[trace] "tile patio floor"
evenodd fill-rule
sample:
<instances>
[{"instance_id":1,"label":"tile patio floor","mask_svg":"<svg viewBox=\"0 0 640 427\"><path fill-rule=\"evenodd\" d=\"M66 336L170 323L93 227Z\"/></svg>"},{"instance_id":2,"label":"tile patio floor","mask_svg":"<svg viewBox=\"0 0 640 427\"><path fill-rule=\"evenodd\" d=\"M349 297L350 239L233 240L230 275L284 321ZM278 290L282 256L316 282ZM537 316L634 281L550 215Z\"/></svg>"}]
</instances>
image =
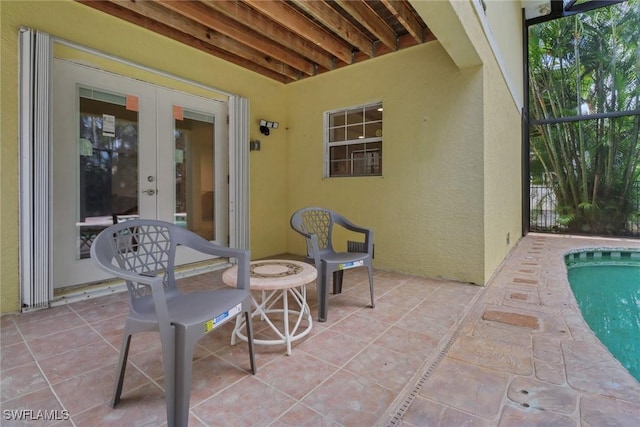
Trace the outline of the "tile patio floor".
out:
<instances>
[{"instance_id":1,"label":"tile patio floor","mask_svg":"<svg viewBox=\"0 0 640 427\"><path fill-rule=\"evenodd\" d=\"M190 426L603 426L637 426L640 419L640 386L601 345L583 322L566 280L563 253L578 247L640 247L639 240L582 238L530 234L517 245L486 288L442 280L427 279L383 271L375 271L376 309L366 307L369 297L365 271L346 271L343 294L331 297L328 322L314 324L311 333L293 346L292 356L286 356L284 346L256 346L257 375L250 375L246 343L230 346L231 324L201 339L195 356L191 400ZM124 294L114 294L28 314L2 316L0 383L1 425L110 426L166 426L159 339L155 332L134 335L121 403L114 410L109 406L127 302ZM23 409L68 412L70 419L49 422L8 420L7 411ZM186 289L196 289L220 279L220 271L182 281ZM307 295L315 317L315 285L309 285ZM257 319L253 324L258 334L267 333Z\"/></svg>"}]
</instances>

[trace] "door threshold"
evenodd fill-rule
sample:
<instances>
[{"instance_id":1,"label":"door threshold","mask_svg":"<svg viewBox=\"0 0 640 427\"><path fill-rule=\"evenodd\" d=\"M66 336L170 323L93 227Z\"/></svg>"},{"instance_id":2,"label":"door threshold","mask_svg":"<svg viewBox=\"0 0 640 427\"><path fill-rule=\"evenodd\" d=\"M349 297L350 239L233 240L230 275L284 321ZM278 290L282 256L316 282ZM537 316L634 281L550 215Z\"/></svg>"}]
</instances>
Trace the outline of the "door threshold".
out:
<instances>
[{"instance_id":1,"label":"door threshold","mask_svg":"<svg viewBox=\"0 0 640 427\"><path fill-rule=\"evenodd\" d=\"M124 280L115 279L67 287L54 290L53 298L50 303L50 307L55 307L94 298L125 292L127 288ZM183 278L197 275L230 267L233 264L226 258L218 258L218 259L189 264L180 267L176 267L175 276L176 280Z\"/></svg>"}]
</instances>

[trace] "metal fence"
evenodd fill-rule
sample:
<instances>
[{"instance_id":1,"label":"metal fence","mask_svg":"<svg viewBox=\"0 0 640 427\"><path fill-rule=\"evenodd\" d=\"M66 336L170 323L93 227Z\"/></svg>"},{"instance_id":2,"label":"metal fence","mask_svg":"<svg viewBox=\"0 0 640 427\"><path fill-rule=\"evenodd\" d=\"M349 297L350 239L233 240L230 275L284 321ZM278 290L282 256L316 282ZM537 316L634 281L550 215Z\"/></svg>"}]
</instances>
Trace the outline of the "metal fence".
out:
<instances>
[{"instance_id":1,"label":"metal fence","mask_svg":"<svg viewBox=\"0 0 640 427\"><path fill-rule=\"evenodd\" d=\"M562 232L564 227L558 221L559 217L557 211L557 206L555 194L550 186L542 185L530 185L530 231L555 232Z\"/></svg>"},{"instance_id":2,"label":"metal fence","mask_svg":"<svg viewBox=\"0 0 640 427\"><path fill-rule=\"evenodd\" d=\"M567 231L566 226L562 225L559 220L560 215L557 210L556 198L554 193L552 187L544 185L532 185L530 187L530 210L529 225L530 231L561 233ZM633 199L636 205L635 210L636 214L629 218L626 224L625 230L621 230L620 235L640 237L640 181L634 182L634 190Z\"/></svg>"}]
</instances>

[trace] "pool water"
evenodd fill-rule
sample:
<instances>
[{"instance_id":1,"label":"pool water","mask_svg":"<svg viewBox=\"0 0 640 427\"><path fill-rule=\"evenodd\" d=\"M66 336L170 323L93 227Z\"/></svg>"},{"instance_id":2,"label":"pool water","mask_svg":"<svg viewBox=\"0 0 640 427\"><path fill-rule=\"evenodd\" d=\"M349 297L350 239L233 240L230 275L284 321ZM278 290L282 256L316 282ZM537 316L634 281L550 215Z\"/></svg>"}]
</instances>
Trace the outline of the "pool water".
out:
<instances>
[{"instance_id":1,"label":"pool water","mask_svg":"<svg viewBox=\"0 0 640 427\"><path fill-rule=\"evenodd\" d=\"M599 339L632 375L640 381L640 253L608 251L592 251L570 254L565 257L567 263L569 283L586 322Z\"/></svg>"}]
</instances>

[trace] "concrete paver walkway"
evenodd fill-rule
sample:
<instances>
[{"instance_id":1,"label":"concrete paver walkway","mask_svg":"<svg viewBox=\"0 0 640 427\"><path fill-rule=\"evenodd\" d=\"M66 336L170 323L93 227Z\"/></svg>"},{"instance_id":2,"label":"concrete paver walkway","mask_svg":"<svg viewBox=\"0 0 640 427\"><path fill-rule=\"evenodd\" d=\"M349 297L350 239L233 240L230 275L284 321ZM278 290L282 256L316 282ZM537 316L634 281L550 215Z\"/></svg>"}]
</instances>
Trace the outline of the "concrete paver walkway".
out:
<instances>
[{"instance_id":1,"label":"concrete paver walkway","mask_svg":"<svg viewBox=\"0 0 640 427\"><path fill-rule=\"evenodd\" d=\"M583 237L530 234L521 241L505 261L441 352L441 357L426 364L423 370L397 400L387 425L424 426L640 426L640 385L597 339L584 321L568 283L564 256L568 251L579 248L640 248L640 241L631 239L602 239Z\"/></svg>"}]
</instances>

